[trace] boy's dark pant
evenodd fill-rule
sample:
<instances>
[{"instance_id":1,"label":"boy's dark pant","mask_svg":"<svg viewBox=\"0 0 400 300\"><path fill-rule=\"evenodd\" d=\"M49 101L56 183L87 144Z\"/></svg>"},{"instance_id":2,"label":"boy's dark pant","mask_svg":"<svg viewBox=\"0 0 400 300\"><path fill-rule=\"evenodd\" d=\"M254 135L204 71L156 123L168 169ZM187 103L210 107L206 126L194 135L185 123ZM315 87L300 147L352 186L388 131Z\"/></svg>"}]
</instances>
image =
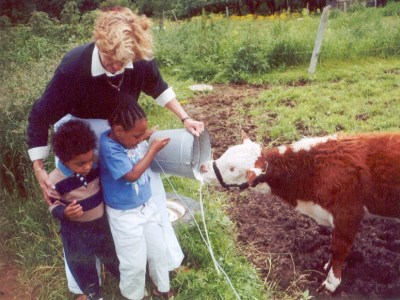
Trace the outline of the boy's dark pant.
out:
<instances>
[{"instance_id":1,"label":"boy's dark pant","mask_svg":"<svg viewBox=\"0 0 400 300\"><path fill-rule=\"evenodd\" d=\"M89 299L100 299L100 293L99 280L96 267L96 255L109 271L119 280L119 262L116 253L114 244L108 222L105 214L101 218L88 222L76 222L66 221L61 224L61 232L65 255L66 260L71 272L80 288Z\"/></svg>"}]
</instances>

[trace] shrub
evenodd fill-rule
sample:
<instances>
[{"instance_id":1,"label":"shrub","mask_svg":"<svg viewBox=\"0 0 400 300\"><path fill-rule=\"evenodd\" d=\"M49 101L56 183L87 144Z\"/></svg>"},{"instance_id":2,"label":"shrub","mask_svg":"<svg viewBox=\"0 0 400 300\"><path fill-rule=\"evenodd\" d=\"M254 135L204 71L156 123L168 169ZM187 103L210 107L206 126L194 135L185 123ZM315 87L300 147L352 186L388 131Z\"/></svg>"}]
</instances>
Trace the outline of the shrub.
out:
<instances>
[{"instance_id":1,"label":"shrub","mask_svg":"<svg viewBox=\"0 0 400 300\"><path fill-rule=\"evenodd\" d=\"M266 48L264 48L259 44L246 42L236 50L234 50L230 64L230 65L227 71L227 75L230 81L235 82L241 82L246 81L248 75L255 75L269 72L271 69L269 62L266 55Z\"/></svg>"},{"instance_id":2,"label":"shrub","mask_svg":"<svg viewBox=\"0 0 400 300\"><path fill-rule=\"evenodd\" d=\"M382 7L382 12L383 16L400 16L400 5L397 4L393 2L389 2L383 9Z\"/></svg>"},{"instance_id":3,"label":"shrub","mask_svg":"<svg viewBox=\"0 0 400 300\"><path fill-rule=\"evenodd\" d=\"M51 28L54 25L52 20L49 18L48 13L35 11L36 12L33 12L29 20L28 24L34 34L43 35L45 35Z\"/></svg>"},{"instance_id":4,"label":"shrub","mask_svg":"<svg viewBox=\"0 0 400 300\"><path fill-rule=\"evenodd\" d=\"M0 184L3 188L6 191L22 197L28 196L28 190L27 179L31 176L27 176L30 172L31 168L29 159L27 155L25 141L26 113L28 111L28 107L14 104L13 102L4 105L4 102L0 111L0 118L3 122L3 126L0 126L0 137L2 141L0 144L0 164L3 168L0 168Z\"/></svg>"},{"instance_id":5,"label":"shrub","mask_svg":"<svg viewBox=\"0 0 400 300\"><path fill-rule=\"evenodd\" d=\"M11 27L11 20L5 15L1 16L0 17L0 30Z\"/></svg>"},{"instance_id":6,"label":"shrub","mask_svg":"<svg viewBox=\"0 0 400 300\"><path fill-rule=\"evenodd\" d=\"M61 12L61 21L63 24L76 25L79 23L80 19L80 12L76 2L74 1L69 1L65 3L65 4L62 11Z\"/></svg>"}]
</instances>

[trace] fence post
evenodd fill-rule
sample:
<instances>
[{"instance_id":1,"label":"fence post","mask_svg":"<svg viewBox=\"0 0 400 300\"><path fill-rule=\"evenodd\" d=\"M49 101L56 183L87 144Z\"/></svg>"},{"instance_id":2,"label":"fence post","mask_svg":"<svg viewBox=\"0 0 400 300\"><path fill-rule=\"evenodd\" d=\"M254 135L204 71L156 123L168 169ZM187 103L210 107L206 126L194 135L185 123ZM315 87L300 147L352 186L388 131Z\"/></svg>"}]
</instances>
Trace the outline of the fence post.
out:
<instances>
[{"instance_id":1,"label":"fence post","mask_svg":"<svg viewBox=\"0 0 400 300\"><path fill-rule=\"evenodd\" d=\"M321 20L319 26L315 43L312 55L308 72L310 74L314 74L320 50L322 43L323 33L325 29L327 21L328 16L328 12L331 6L329 5L324 8L321 16Z\"/></svg>"},{"instance_id":2,"label":"fence post","mask_svg":"<svg viewBox=\"0 0 400 300\"><path fill-rule=\"evenodd\" d=\"M178 22L178 19L177 18L174 10L172 10L172 12L175 22Z\"/></svg>"},{"instance_id":3,"label":"fence post","mask_svg":"<svg viewBox=\"0 0 400 300\"><path fill-rule=\"evenodd\" d=\"M166 12L162 11L162 15L159 21L159 26L161 32L164 28L164 21L165 13Z\"/></svg>"}]
</instances>

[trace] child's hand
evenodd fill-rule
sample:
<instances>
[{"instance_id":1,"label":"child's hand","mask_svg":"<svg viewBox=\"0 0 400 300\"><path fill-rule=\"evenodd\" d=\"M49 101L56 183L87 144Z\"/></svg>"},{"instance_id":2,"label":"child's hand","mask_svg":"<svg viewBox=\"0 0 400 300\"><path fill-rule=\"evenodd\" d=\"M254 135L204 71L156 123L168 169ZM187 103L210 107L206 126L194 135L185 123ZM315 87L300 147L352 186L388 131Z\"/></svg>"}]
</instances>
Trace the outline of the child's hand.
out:
<instances>
[{"instance_id":1,"label":"child's hand","mask_svg":"<svg viewBox=\"0 0 400 300\"><path fill-rule=\"evenodd\" d=\"M72 220L78 219L78 218L82 216L83 212L82 206L80 204L79 205L75 199L71 204L68 205L64 211L64 214L67 219Z\"/></svg>"},{"instance_id":2,"label":"child's hand","mask_svg":"<svg viewBox=\"0 0 400 300\"><path fill-rule=\"evenodd\" d=\"M157 152L164 148L168 143L170 140L170 138L157 138L153 140L150 146L150 150L151 149Z\"/></svg>"}]
</instances>

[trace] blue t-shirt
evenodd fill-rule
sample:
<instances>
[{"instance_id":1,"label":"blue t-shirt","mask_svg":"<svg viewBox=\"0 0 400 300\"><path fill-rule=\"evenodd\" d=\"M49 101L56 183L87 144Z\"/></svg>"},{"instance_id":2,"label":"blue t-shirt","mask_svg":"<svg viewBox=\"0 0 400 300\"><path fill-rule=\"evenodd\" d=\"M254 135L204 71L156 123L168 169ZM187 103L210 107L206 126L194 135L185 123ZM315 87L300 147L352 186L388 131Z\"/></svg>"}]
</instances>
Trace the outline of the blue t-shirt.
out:
<instances>
[{"instance_id":1,"label":"blue t-shirt","mask_svg":"<svg viewBox=\"0 0 400 300\"><path fill-rule=\"evenodd\" d=\"M145 171L136 182L130 182L124 179L124 175L131 171L134 165L143 158L144 154L138 146L132 149L127 149L119 143L108 137L110 130L101 134L100 139L99 153L100 157L100 175L103 188L105 203L109 206L115 209L124 210L136 208L145 203L151 198L150 179Z\"/></svg>"}]
</instances>

